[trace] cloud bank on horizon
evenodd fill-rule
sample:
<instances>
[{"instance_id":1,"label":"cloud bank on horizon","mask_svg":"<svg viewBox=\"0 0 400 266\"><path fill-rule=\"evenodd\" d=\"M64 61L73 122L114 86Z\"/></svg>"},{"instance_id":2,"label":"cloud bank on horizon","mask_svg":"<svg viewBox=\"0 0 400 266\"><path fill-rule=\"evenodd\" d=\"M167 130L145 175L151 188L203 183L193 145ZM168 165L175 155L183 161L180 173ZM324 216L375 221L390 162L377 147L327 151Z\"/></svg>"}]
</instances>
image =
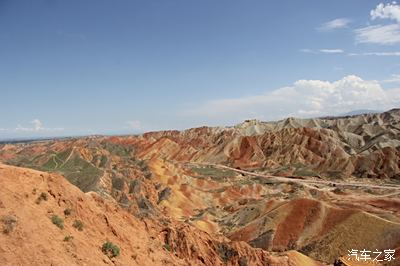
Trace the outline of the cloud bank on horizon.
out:
<instances>
[{"instance_id":1,"label":"cloud bank on horizon","mask_svg":"<svg viewBox=\"0 0 400 266\"><path fill-rule=\"evenodd\" d=\"M352 111L361 109L380 110L386 110L400 106L400 88L392 89L383 89L380 83L374 80L365 80L355 75L348 75L339 80L333 82L318 80L299 80L295 82L290 86L284 87L258 95L249 96L238 98L230 98L207 101L193 109L185 111L186 115L197 117L206 117L211 120L218 121L222 120L228 123L237 122L238 118L241 120L252 118L256 118L264 120L272 120L281 119L288 116L301 117L316 117L330 115L337 115Z\"/></svg>"}]
</instances>

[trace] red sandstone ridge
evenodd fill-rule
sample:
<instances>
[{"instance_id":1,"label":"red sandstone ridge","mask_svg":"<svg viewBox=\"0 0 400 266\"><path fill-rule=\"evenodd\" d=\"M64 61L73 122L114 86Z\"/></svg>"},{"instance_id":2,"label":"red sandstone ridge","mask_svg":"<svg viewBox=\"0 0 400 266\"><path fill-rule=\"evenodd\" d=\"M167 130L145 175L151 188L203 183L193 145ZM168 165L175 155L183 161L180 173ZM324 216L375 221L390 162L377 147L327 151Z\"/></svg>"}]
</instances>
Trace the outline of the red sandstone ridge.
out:
<instances>
[{"instance_id":1,"label":"red sandstone ridge","mask_svg":"<svg viewBox=\"0 0 400 266\"><path fill-rule=\"evenodd\" d=\"M131 140L132 145L141 144L136 146L142 156L148 158L156 154L158 158L163 158L171 160L218 163L244 168L267 168L271 170L278 170L282 167L292 167L299 164L307 165L307 173L315 175L320 175L326 177L343 177L350 176L359 177L400 179L400 109L394 109L388 112L377 114L368 114L348 117L309 119L300 119L290 118L275 122L262 122L254 120L247 121L234 127L220 128L196 128L183 131L168 131L145 133L142 138Z\"/></svg>"},{"instance_id":2,"label":"red sandstone ridge","mask_svg":"<svg viewBox=\"0 0 400 266\"><path fill-rule=\"evenodd\" d=\"M85 194L65 180L63 176L0 164L0 214L2 230L0 240L0 261L5 265L101 265L105 264L124 265L321 265L298 252L290 252L279 255L272 255L260 249L253 248L243 242L217 241L207 234L189 225L166 220L161 222L150 219L137 219L117 205L114 200L105 200L93 192ZM111 259L103 253L101 247L105 241L111 241L120 248L120 255ZM54 214L63 220L61 229L51 221ZM81 221L83 225L80 231L74 224L75 219Z\"/></svg>"},{"instance_id":3,"label":"red sandstone ridge","mask_svg":"<svg viewBox=\"0 0 400 266\"><path fill-rule=\"evenodd\" d=\"M13 226L18 221L14 231L19 240L5 235L7 242L0 247L7 252L7 260L13 261L11 250L17 249L23 258L25 253L43 261L37 263L84 264L113 263L101 251L101 245L108 239L121 247L121 256L111 259L117 264L137 264L210 265L218 264L239 265L312 265L319 261L329 264L346 255L349 249L400 249L400 125L400 110L392 110L385 113L336 118L302 119L290 118L275 122L246 121L234 127L204 127L178 131L149 132L140 136L75 138L0 145L0 161L7 164L35 169L43 172L2 165L0 195L4 208L0 208L4 226ZM43 233L47 246L41 242L39 249L28 250L34 245L31 239L28 247L20 244L22 237L36 234L30 227L50 231ZM50 218L54 213L64 219L65 227L62 231L50 222ZM89 230L77 231L72 225L76 219L81 220ZM52 260L54 252L66 253L65 261ZM42 192L48 194L48 200L35 204ZM65 208L75 209L74 216L63 215ZM62 241L68 235L74 236L72 240ZM34 242L41 239L36 235Z\"/></svg>"}]
</instances>

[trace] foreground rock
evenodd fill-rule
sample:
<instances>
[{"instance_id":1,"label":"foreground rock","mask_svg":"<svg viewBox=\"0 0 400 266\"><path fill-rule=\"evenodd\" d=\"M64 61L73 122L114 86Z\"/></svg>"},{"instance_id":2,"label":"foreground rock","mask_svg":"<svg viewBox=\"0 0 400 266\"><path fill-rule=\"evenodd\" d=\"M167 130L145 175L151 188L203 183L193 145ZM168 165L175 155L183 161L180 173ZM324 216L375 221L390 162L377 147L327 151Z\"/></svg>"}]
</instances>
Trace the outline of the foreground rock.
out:
<instances>
[{"instance_id":1,"label":"foreground rock","mask_svg":"<svg viewBox=\"0 0 400 266\"><path fill-rule=\"evenodd\" d=\"M167 218L157 221L150 219L137 219L116 204L114 200L105 200L93 192L85 194L65 180L63 176L0 164L0 215L3 228L0 239L0 260L3 265L101 265L105 264L124 265L322 265L297 252L291 252L272 255L260 249L253 248L243 242L235 242L214 239L209 235L189 225L172 221ZM119 255L114 257L102 249L103 243L110 242L119 247Z\"/></svg>"}]
</instances>

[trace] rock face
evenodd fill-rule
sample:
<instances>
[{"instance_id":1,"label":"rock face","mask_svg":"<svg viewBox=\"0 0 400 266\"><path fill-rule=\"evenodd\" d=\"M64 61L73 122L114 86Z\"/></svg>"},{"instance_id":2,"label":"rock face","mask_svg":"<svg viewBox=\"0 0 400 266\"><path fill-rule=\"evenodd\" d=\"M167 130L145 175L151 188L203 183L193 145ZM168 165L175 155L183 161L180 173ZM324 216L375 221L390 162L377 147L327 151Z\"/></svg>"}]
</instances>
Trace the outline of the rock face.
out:
<instances>
[{"instance_id":1,"label":"rock face","mask_svg":"<svg viewBox=\"0 0 400 266\"><path fill-rule=\"evenodd\" d=\"M299 169L327 177L331 177L336 175L375 178L385 178L400 179L400 109L394 109L388 112L377 114L367 114L349 117L310 119L298 119L290 118L276 122L263 122L251 120L231 128L200 128L190 129L182 132L172 131L146 133L140 141L139 150L145 159L155 156L171 160L219 163L247 169L263 167L273 171L285 167L289 168L299 164L306 165L308 169ZM138 143L139 140L132 139L132 143Z\"/></svg>"},{"instance_id":2,"label":"rock face","mask_svg":"<svg viewBox=\"0 0 400 266\"><path fill-rule=\"evenodd\" d=\"M369 250L400 249L400 110L392 110L384 113L335 118L301 119L290 118L275 122L246 121L233 127L204 127L178 131L149 132L139 136L111 137L92 137L0 145L0 161L7 164L0 164L0 214L5 238L0 238L0 260L13 264L25 264L31 256L37 259L34 263L65 265L78 264L97 265L102 263L156 265L317 265L321 263L331 263L348 254L350 249ZM120 246L121 256L111 258L102 253L102 243L110 241ZM64 220L64 230L52 224L53 214ZM84 231L75 230L75 220L83 221ZM72 215L64 214L65 209L72 209ZM36 243L40 243L40 249L31 249ZM14 254L16 249L19 255L17 259ZM26 242L21 240L31 235Z\"/></svg>"},{"instance_id":3,"label":"rock face","mask_svg":"<svg viewBox=\"0 0 400 266\"><path fill-rule=\"evenodd\" d=\"M0 164L0 214L2 226L13 225L2 231L0 239L0 260L3 265L104 265L108 264L123 265L235 265L240 263L247 265L301 265L295 262L302 258L310 265L321 265L298 253L292 252L273 256L262 250L252 248L244 242L219 241L189 225L175 222L164 219L163 223L150 219L138 220L117 205L115 201L103 199L95 193L83 193L59 175L45 173L28 169L8 166ZM102 252L102 246L107 240L120 247L120 255L111 258ZM74 226L76 219L82 222L81 230ZM59 218L58 222L52 219L55 215Z\"/></svg>"}]
</instances>

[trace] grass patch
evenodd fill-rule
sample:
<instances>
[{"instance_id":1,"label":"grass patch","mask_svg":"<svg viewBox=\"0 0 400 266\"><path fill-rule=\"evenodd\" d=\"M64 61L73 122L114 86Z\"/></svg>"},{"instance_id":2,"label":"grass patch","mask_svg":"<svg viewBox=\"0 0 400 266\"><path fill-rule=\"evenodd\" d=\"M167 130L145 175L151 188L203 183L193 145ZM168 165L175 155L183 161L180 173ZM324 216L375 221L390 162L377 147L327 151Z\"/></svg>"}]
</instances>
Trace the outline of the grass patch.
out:
<instances>
[{"instance_id":1,"label":"grass patch","mask_svg":"<svg viewBox=\"0 0 400 266\"><path fill-rule=\"evenodd\" d=\"M64 215L67 216L71 215L73 210L70 208L66 208L64 211Z\"/></svg>"},{"instance_id":2,"label":"grass patch","mask_svg":"<svg viewBox=\"0 0 400 266\"><path fill-rule=\"evenodd\" d=\"M74 237L70 235L66 235L68 236L65 236L63 240L64 242L68 242L72 240L73 238Z\"/></svg>"},{"instance_id":3,"label":"grass patch","mask_svg":"<svg viewBox=\"0 0 400 266\"><path fill-rule=\"evenodd\" d=\"M132 152L133 154L133 150L131 147L123 145L113 143L109 142L103 142L101 146L112 154L122 157L127 158L127 157L131 157Z\"/></svg>"},{"instance_id":4,"label":"grass patch","mask_svg":"<svg viewBox=\"0 0 400 266\"><path fill-rule=\"evenodd\" d=\"M210 166L207 166L203 167L195 167L191 168L192 171L199 175L203 177L209 177L214 180L219 180L231 177L236 176L236 173L234 171L226 169L221 169Z\"/></svg>"},{"instance_id":5,"label":"grass patch","mask_svg":"<svg viewBox=\"0 0 400 266\"><path fill-rule=\"evenodd\" d=\"M107 156L103 155L102 154L100 161L99 167L104 168L106 165L108 161L108 160Z\"/></svg>"},{"instance_id":6,"label":"grass patch","mask_svg":"<svg viewBox=\"0 0 400 266\"><path fill-rule=\"evenodd\" d=\"M163 245L163 247L166 251L171 252L172 249L171 246L167 243Z\"/></svg>"},{"instance_id":7,"label":"grass patch","mask_svg":"<svg viewBox=\"0 0 400 266\"><path fill-rule=\"evenodd\" d=\"M107 241L102 246L102 252L108 256L110 258L116 257L120 255L120 248L116 245L111 242Z\"/></svg>"},{"instance_id":8,"label":"grass patch","mask_svg":"<svg viewBox=\"0 0 400 266\"><path fill-rule=\"evenodd\" d=\"M64 220L60 217L56 215L52 215L51 220L53 224L54 224L61 229L65 228L64 227Z\"/></svg>"},{"instance_id":9,"label":"grass patch","mask_svg":"<svg viewBox=\"0 0 400 266\"><path fill-rule=\"evenodd\" d=\"M45 201L49 200L48 199L48 194L46 192L42 192L36 200L36 202L35 200L36 204L40 204L40 202L44 200Z\"/></svg>"},{"instance_id":10,"label":"grass patch","mask_svg":"<svg viewBox=\"0 0 400 266\"><path fill-rule=\"evenodd\" d=\"M119 177L113 177L112 180L112 188L117 190L122 191L124 187L125 182L123 178Z\"/></svg>"},{"instance_id":11,"label":"grass patch","mask_svg":"<svg viewBox=\"0 0 400 266\"><path fill-rule=\"evenodd\" d=\"M311 177L319 176L319 174L311 170L305 169L299 169L294 172L294 175L298 176L302 176Z\"/></svg>"},{"instance_id":12,"label":"grass patch","mask_svg":"<svg viewBox=\"0 0 400 266\"><path fill-rule=\"evenodd\" d=\"M79 231L83 231L83 226L84 228L83 222L79 220L75 220L73 224L73 227L77 229Z\"/></svg>"},{"instance_id":13,"label":"grass patch","mask_svg":"<svg viewBox=\"0 0 400 266\"><path fill-rule=\"evenodd\" d=\"M3 232L4 234L8 234L12 232L14 229L17 223L17 218L14 216L10 215L6 215L2 217L0 219L3 224Z\"/></svg>"},{"instance_id":14,"label":"grass patch","mask_svg":"<svg viewBox=\"0 0 400 266\"><path fill-rule=\"evenodd\" d=\"M80 188L84 192L90 191L94 189L99 179L103 172L103 171L97 168L88 162L79 157L75 155L67 162L61 167L56 170L61 172L70 182Z\"/></svg>"}]
</instances>

